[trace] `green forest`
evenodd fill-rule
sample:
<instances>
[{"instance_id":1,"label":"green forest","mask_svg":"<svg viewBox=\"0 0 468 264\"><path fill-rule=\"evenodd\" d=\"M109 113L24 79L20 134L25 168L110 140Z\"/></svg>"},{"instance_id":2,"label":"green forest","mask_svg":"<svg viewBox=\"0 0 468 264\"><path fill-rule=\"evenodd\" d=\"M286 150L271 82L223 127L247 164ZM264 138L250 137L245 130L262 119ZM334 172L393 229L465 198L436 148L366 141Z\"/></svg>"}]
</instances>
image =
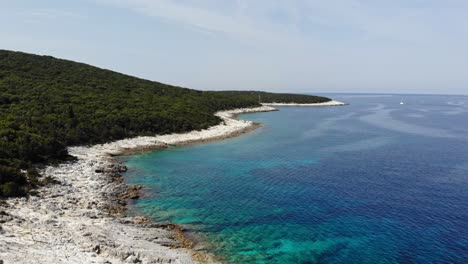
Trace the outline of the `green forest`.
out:
<instances>
[{"instance_id":1,"label":"green forest","mask_svg":"<svg viewBox=\"0 0 468 264\"><path fill-rule=\"evenodd\" d=\"M52 180L41 177L35 168L35 164L49 164L70 159L66 147L71 145L94 144L143 135L152 135L203 129L218 124L221 120L212 114L218 111L235 108L259 106L259 97L264 102L287 102L308 103L327 102L329 98L316 96L292 94L278 94L254 91L202 91L173 86L130 76L80 63L54 58L4 50L0 50L0 197L25 195L31 188L46 184Z\"/></svg>"}]
</instances>

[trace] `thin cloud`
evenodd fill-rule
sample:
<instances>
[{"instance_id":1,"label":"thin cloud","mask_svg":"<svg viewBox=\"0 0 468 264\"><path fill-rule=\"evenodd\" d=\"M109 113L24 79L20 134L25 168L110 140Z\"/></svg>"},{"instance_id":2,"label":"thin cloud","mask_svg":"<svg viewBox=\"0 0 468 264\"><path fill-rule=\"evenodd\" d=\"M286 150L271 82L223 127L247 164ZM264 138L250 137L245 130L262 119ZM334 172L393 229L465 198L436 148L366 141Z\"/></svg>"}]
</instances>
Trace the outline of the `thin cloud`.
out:
<instances>
[{"instance_id":1,"label":"thin cloud","mask_svg":"<svg viewBox=\"0 0 468 264\"><path fill-rule=\"evenodd\" d=\"M24 22L34 23L38 23L47 22L55 20L72 19L76 20L79 19L85 19L86 17L82 14L77 13L67 10L51 8L38 8L36 9L32 9L19 12L19 16L24 18Z\"/></svg>"},{"instance_id":2,"label":"thin cloud","mask_svg":"<svg viewBox=\"0 0 468 264\"><path fill-rule=\"evenodd\" d=\"M438 21L433 18L439 18L453 24L450 30L460 32L466 32L466 19L459 21L465 14L459 10L468 10L468 5L462 1L446 1L439 3L432 1L400 1L389 3L371 1L353 0L344 1L332 0L327 1L309 0L284 1L278 0L262 0L252 1L238 0L229 4L205 0L183 1L161 0L95 0L102 3L128 9L138 13L167 20L171 22L190 26L201 30L224 35L240 41L252 42L262 44L271 43L300 45L303 41L327 43L327 36L334 33L348 33L352 39L366 40L376 38L419 44L426 42L431 39L438 40L443 38L446 29L438 28ZM308 32L311 28L317 29L318 33ZM321 31L329 31L324 34L320 34ZM447 16L447 11L451 16Z\"/></svg>"},{"instance_id":3,"label":"thin cloud","mask_svg":"<svg viewBox=\"0 0 468 264\"><path fill-rule=\"evenodd\" d=\"M240 1L236 7L237 12L226 14L212 8L203 7L181 3L177 1L159 0L161 1L141 0L130 1L124 0L98 0L98 2L113 5L122 8L126 8L144 15L160 18L170 22L186 26L190 26L199 31L204 31L223 35L239 41L243 41L251 43L278 42L284 42L284 39L275 32L267 28L263 28L255 21L248 17L247 18L241 10L246 8L245 4Z\"/></svg>"}]
</instances>

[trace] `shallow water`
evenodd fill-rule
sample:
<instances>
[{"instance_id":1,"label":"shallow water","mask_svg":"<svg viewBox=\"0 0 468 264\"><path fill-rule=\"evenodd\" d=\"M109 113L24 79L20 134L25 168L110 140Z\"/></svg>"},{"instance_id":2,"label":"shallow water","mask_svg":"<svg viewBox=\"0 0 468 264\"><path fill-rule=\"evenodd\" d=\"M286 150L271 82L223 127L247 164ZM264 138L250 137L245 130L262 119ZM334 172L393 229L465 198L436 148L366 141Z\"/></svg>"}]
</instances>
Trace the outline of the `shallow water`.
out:
<instances>
[{"instance_id":1,"label":"shallow water","mask_svg":"<svg viewBox=\"0 0 468 264\"><path fill-rule=\"evenodd\" d=\"M209 242L208 249L231 263L468 263L468 97L456 96L389 95L358 95L334 94L332 98L352 104L344 107L281 107L279 112L248 114L240 117L262 123L264 127L241 137L205 144L183 147L128 157L126 179L132 184L140 184L148 186L144 197L136 202L133 208L158 221L169 221L189 226L190 233Z\"/></svg>"}]
</instances>

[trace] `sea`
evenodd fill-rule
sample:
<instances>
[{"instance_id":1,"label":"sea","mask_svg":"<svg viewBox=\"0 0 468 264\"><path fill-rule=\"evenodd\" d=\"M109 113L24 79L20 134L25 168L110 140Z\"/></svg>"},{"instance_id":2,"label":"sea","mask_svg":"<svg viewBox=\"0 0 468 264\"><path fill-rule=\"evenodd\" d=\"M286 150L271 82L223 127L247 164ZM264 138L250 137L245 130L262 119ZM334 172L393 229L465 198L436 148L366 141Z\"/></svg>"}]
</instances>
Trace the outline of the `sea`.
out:
<instances>
[{"instance_id":1,"label":"sea","mask_svg":"<svg viewBox=\"0 0 468 264\"><path fill-rule=\"evenodd\" d=\"M264 124L261 128L239 137L203 144L179 147L138 155L123 157L130 170L124 175L127 183L145 186L142 197L131 205L131 212L142 214L156 221L166 221L184 225L187 235L198 241L196 249L205 250L228 263L468 263L468 96L447 95L356 94L328 94L332 98L350 105L335 107L278 107L278 112L246 114L239 118Z\"/></svg>"}]
</instances>

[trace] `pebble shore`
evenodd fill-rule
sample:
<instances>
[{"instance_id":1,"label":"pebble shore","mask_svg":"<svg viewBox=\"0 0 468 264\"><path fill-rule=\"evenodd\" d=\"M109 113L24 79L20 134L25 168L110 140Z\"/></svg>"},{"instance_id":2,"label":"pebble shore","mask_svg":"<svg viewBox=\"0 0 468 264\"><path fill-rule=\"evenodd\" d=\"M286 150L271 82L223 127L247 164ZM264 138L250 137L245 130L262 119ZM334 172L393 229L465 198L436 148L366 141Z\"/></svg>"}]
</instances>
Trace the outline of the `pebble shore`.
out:
<instances>
[{"instance_id":1,"label":"pebble shore","mask_svg":"<svg viewBox=\"0 0 468 264\"><path fill-rule=\"evenodd\" d=\"M120 213L125 209L125 198L136 198L139 188L126 186L122 181L121 174L127 169L111 157L130 151L159 149L171 145L188 144L231 137L250 130L257 125L249 121L238 120L233 117L242 113L272 111L276 109L266 106L250 108L219 112L215 114L224 120L221 124L199 131L150 137L140 137L87 147L69 147L69 153L78 159L74 162L67 163L56 166L48 166L42 172L42 176L50 176L60 182L38 189L36 195L25 198L8 199L0 204L0 263L89 263L214 263L215 259L203 252L196 252L190 248L190 241L185 239L179 226L169 223L154 223L143 217L127 217Z\"/></svg>"},{"instance_id":2,"label":"pebble shore","mask_svg":"<svg viewBox=\"0 0 468 264\"><path fill-rule=\"evenodd\" d=\"M126 139L100 145L69 147L68 152L78 160L55 166L48 166L40 172L44 177L51 176L59 183L36 189L36 194L28 197L0 200L0 264L21 263L185 263L216 263L215 258L204 252L192 249L190 241L185 238L181 227L170 223L155 223L143 217L129 217L124 215L127 199L138 198L139 186L128 186L124 183L121 174L126 171L126 167L118 163L114 156L166 148L173 145L184 145L222 139L239 135L256 128L260 125L249 121L235 119L237 115L245 113L276 111L272 106L296 105L276 103L259 107L230 110L216 113L223 121L217 125L204 130L185 133ZM325 106L344 105L343 103L333 101L320 104L309 104L304 106Z\"/></svg>"}]
</instances>

